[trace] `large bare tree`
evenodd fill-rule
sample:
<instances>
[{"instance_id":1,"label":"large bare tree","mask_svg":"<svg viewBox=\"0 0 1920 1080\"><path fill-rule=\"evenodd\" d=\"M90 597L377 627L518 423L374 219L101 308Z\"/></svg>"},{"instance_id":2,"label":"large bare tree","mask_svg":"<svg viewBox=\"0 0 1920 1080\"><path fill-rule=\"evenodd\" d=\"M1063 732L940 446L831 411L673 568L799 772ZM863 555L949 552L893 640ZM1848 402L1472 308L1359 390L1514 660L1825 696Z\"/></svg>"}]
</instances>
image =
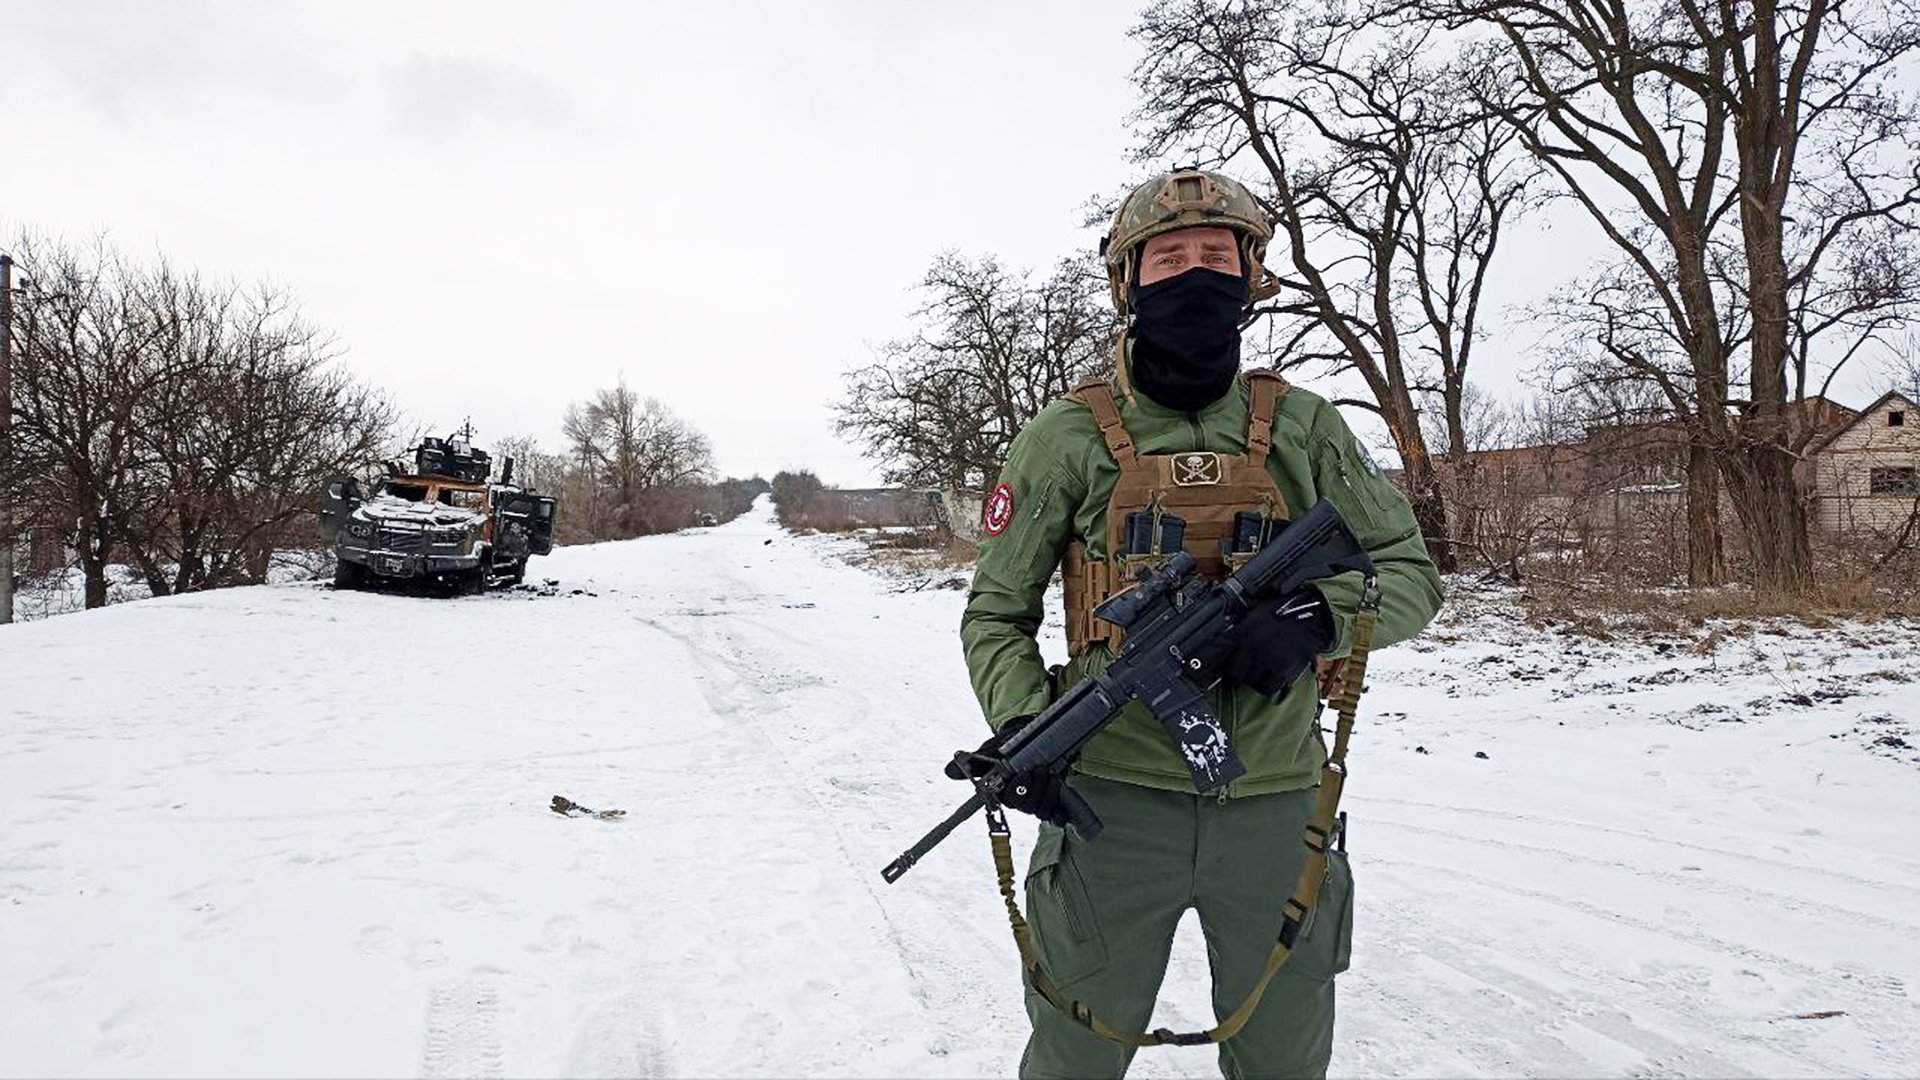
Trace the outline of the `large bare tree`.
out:
<instances>
[{"instance_id":1,"label":"large bare tree","mask_svg":"<svg viewBox=\"0 0 1920 1080\"><path fill-rule=\"evenodd\" d=\"M140 302L146 318L160 330L152 344L156 359L176 372L140 402L136 413L140 462L126 533L128 556L156 595L263 581L275 550L298 545L310 534L313 497L333 474L353 471L393 450L394 412L380 394L339 370L331 338L301 319L290 296L269 286L245 290L182 273L161 261L140 279Z\"/></svg>"},{"instance_id":2,"label":"large bare tree","mask_svg":"<svg viewBox=\"0 0 1920 1080\"><path fill-rule=\"evenodd\" d=\"M138 499L140 403L180 373L174 362L159 360L152 346L159 333L139 305L137 271L101 241L78 247L23 233L13 247L28 284L16 298L12 405L17 485L33 519L55 528L73 550L82 573L85 605L91 609L106 604L109 569L123 545L126 524Z\"/></svg>"},{"instance_id":3,"label":"large bare tree","mask_svg":"<svg viewBox=\"0 0 1920 1080\"><path fill-rule=\"evenodd\" d=\"M1370 399L1349 402L1380 414L1404 466L1410 498L1437 562L1453 567L1445 500L1418 405L1424 391L1443 414L1440 450L1454 458L1457 472L1471 468L1465 398L1469 366L1485 320L1481 304L1486 277L1507 225L1525 206L1534 169L1509 132L1469 108L1461 83L1482 75L1452 65L1445 45L1425 30L1383 32L1304 0L1160 0L1145 10L1132 33L1146 52L1135 73L1139 101L1134 118L1142 160L1174 157L1217 168L1255 171L1278 230L1269 260L1274 266L1265 349L1282 368L1318 362L1360 374Z\"/></svg>"},{"instance_id":4,"label":"large bare tree","mask_svg":"<svg viewBox=\"0 0 1920 1080\"><path fill-rule=\"evenodd\" d=\"M1755 584L1791 590L1812 579L1807 522L1792 471L1806 428L1793 422L1792 402L1822 390L1863 348L1910 318L1917 270L1912 238L1920 192L1913 145L1915 112L1894 81L1920 43L1920 19L1904 0L1807 0L1801 3L1717 0L1404 0L1382 10L1493 35L1481 53L1513 78L1481 84L1480 105L1508 126L1611 242L1620 259L1605 284L1623 302L1597 314L1622 331L1598 340L1607 359L1658 388L1690 437L1691 577L1713 580L1712 521L1721 481L1742 526Z\"/></svg>"},{"instance_id":5,"label":"large bare tree","mask_svg":"<svg viewBox=\"0 0 1920 1080\"><path fill-rule=\"evenodd\" d=\"M920 284L927 301L914 315L920 326L912 336L883 345L872 362L847 373L845 394L836 406L838 430L858 440L892 483L979 490L1000 469L1013 436L1045 406L1083 380L1110 370L1117 323L1108 303L1105 274L1092 257L1065 260L1039 283L1005 269L992 257L972 259L950 252L937 257Z\"/></svg>"},{"instance_id":6,"label":"large bare tree","mask_svg":"<svg viewBox=\"0 0 1920 1080\"><path fill-rule=\"evenodd\" d=\"M614 386L596 391L586 402L570 406L563 421L563 433L586 486L584 505L596 534L630 536L659 529L661 508L649 504L664 491L707 482L714 476L712 449L707 437L678 416L656 398L642 397L621 380ZM672 528L686 523L674 520Z\"/></svg>"}]
</instances>

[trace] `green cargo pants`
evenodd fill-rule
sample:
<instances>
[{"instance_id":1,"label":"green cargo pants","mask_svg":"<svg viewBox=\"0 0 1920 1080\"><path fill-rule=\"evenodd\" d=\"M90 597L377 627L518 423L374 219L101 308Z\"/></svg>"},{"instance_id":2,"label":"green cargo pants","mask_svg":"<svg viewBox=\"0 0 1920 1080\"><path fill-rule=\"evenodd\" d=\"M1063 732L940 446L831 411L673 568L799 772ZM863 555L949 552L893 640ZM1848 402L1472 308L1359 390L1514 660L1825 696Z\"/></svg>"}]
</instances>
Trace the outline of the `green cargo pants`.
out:
<instances>
[{"instance_id":1,"label":"green cargo pants","mask_svg":"<svg viewBox=\"0 0 1920 1080\"><path fill-rule=\"evenodd\" d=\"M1047 969L1060 988L1118 1029L1143 1030L1150 1020L1179 919L1189 907L1197 911L1208 948L1215 1016L1222 1017L1238 1006L1259 977L1280 928L1283 905L1294 889L1304 857L1302 836L1316 793L1303 791L1222 800L1075 775L1071 783L1092 805L1106 826L1094 842L1043 824L1026 881L1028 913ZM1220 1047L1220 1066L1225 1077L1321 1077L1328 1067L1334 1023L1334 977L1348 966L1352 926L1351 878L1345 855L1334 853L1318 903L1290 957L1246 1027ZM1022 1078L1121 1077L1134 1051L1099 1038L1060 1014L1029 988L1026 1001L1033 1029L1019 1068Z\"/></svg>"}]
</instances>

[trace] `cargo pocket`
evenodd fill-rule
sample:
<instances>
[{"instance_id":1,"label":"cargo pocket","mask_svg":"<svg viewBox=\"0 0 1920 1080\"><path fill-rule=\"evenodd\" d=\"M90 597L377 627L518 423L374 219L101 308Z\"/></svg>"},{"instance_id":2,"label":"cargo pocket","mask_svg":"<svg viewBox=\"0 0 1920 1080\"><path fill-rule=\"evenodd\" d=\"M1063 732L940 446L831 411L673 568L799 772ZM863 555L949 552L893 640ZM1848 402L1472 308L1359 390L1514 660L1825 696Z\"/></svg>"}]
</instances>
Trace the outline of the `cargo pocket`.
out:
<instances>
[{"instance_id":1,"label":"cargo pocket","mask_svg":"<svg viewBox=\"0 0 1920 1080\"><path fill-rule=\"evenodd\" d=\"M1319 897L1293 953L1282 970L1303 978L1326 981L1349 969L1353 926L1353 884L1347 854L1336 850L1328 852L1328 875L1322 886Z\"/></svg>"},{"instance_id":2,"label":"cargo pocket","mask_svg":"<svg viewBox=\"0 0 1920 1080\"><path fill-rule=\"evenodd\" d=\"M1065 830L1051 826L1042 826L1026 882L1028 916L1047 974L1062 989L1103 969L1107 961L1107 949L1083 880L1067 852Z\"/></svg>"}]
</instances>

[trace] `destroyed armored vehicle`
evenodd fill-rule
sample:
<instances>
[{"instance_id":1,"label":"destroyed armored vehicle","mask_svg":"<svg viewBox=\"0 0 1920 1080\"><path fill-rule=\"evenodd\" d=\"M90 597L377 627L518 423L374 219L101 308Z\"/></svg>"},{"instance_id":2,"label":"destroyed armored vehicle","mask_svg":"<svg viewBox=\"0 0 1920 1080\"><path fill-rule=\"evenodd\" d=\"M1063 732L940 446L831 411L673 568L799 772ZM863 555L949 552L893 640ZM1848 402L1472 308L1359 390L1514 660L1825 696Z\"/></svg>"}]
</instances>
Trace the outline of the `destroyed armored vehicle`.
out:
<instances>
[{"instance_id":1,"label":"destroyed armored vehicle","mask_svg":"<svg viewBox=\"0 0 1920 1080\"><path fill-rule=\"evenodd\" d=\"M411 463L403 459L387 463L387 473L366 492L354 476L337 476L329 483L320 513L321 529L332 539L337 558L335 585L354 589L377 579L438 584L476 595L499 579L515 585L524 579L529 557L551 553L556 500L513 485L513 458L507 457L500 482L491 482L491 457L462 439L426 439L414 449Z\"/></svg>"}]
</instances>

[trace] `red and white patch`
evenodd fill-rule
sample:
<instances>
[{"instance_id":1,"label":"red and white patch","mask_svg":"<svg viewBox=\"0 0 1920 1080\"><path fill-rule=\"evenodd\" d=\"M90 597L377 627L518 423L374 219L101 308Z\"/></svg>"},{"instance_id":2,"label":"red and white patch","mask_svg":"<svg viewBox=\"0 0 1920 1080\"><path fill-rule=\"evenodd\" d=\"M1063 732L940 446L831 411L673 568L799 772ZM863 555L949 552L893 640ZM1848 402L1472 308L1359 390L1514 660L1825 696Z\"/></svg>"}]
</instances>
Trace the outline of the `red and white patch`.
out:
<instances>
[{"instance_id":1,"label":"red and white patch","mask_svg":"<svg viewBox=\"0 0 1920 1080\"><path fill-rule=\"evenodd\" d=\"M985 501L983 509L983 526L986 533L991 536L997 536L1004 532L1012 520L1014 508L1014 499L1012 489L1008 483L1002 482L995 487Z\"/></svg>"}]
</instances>

